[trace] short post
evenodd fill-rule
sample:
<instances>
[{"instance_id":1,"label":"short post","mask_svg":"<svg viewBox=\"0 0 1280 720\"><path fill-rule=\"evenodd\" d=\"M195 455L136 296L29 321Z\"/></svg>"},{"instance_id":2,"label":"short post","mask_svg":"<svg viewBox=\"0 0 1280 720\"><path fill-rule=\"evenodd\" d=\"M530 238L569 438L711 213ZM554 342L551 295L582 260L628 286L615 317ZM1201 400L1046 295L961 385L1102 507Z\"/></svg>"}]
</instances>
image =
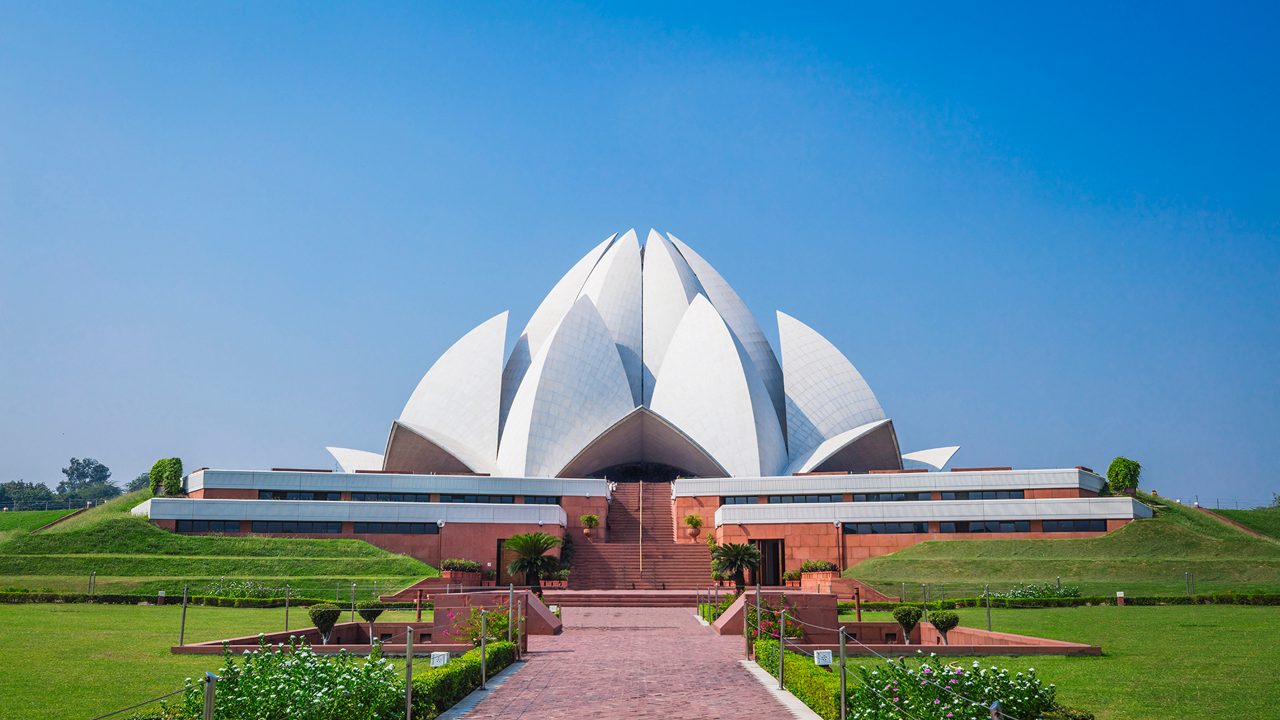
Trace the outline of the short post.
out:
<instances>
[{"instance_id":1,"label":"short post","mask_svg":"<svg viewBox=\"0 0 1280 720\"><path fill-rule=\"evenodd\" d=\"M406 654L406 673L405 677L406 683L405 700L406 720L412 720L412 697L413 691L412 680L413 642L413 636L414 630L412 626L406 626L406 644L405 648Z\"/></svg>"},{"instance_id":2,"label":"short post","mask_svg":"<svg viewBox=\"0 0 1280 720\"><path fill-rule=\"evenodd\" d=\"M839 646L840 668L839 688L840 696L840 720L847 720L846 672L846 651L845 630L842 625L839 629Z\"/></svg>"},{"instance_id":3,"label":"short post","mask_svg":"<svg viewBox=\"0 0 1280 720\"><path fill-rule=\"evenodd\" d=\"M784 662L785 648L784 644L785 636L786 606L784 605L780 613L778 638L779 646L778 685L779 689L784 689Z\"/></svg>"},{"instance_id":4,"label":"short post","mask_svg":"<svg viewBox=\"0 0 1280 720\"><path fill-rule=\"evenodd\" d=\"M486 689L486 677L487 673L486 662L487 622L487 617L485 609L481 609L480 616L481 616L480 645L481 654L480 659L481 677L480 690Z\"/></svg>"},{"instance_id":5,"label":"short post","mask_svg":"<svg viewBox=\"0 0 1280 720\"><path fill-rule=\"evenodd\" d=\"M350 621L354 623L355 611L355 601L356 583L352 581L350 592Z\"/></svg>"},{"instance_id":6,"label":"short post","mask_svg":"<svg viewBox=\"0 0 1280 720\"><path fill-rule=\"evenodd\" d=\"M340 593L341 583L335 583L335 603L340 601Z\"/></svg>"},{"instance_id":7,"label":"short post","mask_svg":"<svg viewBox=\"0 0 1280 720\"><path fill-rule=\"evenodd\" d=\"M184 646L185 630L185 620L187 612L188 598L188 585L184 584L180 630L179 646Z\"/></svg>"},{"instance_id":8,"label":"short post","mask_svg":"<svg viewBox=\"0 0 1280 720\"><path fill-rule=\"evenodd\" d=\"M714 598L713 605L718 605L719 602L720 590L719 584L717 583L714 589Z\"/></svg>"},{"instance_id":9,"label":"short post","mask_svg":"<svg viewBox=\"0 0 1280 720\"><path fill-rule=\"evenodd\" d=\"M901 594L900 601L905 602L907 601L905 587L905 582L902 582Z\"/></svg>"},{"instance_id":10,"label":"short post","mask_svg":"<svg viewBox=\"0 0 1280 720\"><path fill-rule=\"evenodd\" d=\"M287 632L289 628L289 621L290 599L291 589L289 584L286 584L285 603L285 607L284 630Z\"/></svg>"},{"instance_id":11,"label":"short post","mask_svg":"<svg viewBox=\"0 0 1280 720\"><path fill-rule=\"evenodd\" d=\"M509 583L509 587L507 627L507 641L511 643L513 634L514 608L514 587L513 583Z\"/></svg>"},{"instance_id":12,"label":"short post","mask_svg":"<svg viewBox=\"0 0 1280 720\"><path fill-rule=\"evenodd\" d=\"M991 619L990 594L989 589L989 584L984 587L984 597L986 606L987 626L988 631L990 632L992 628Z\"/></svg>"},{"instance_id":13,"label":"short post","mask_svg":"<svg viewBox=\"0 0 1280 720\"><path fill-rule=\"evenodd\" d=\"M1062 585L1060 576L1057 576L1056 581L1057 579L1057 589L1059 593L1059 596L1061 596Z\"/></svg>"},{"instance_id":14,"label":"short post","mask_svg":"<svg viewBox=\"0 0 1280 720\"><path fill-rule=\"evenodd\" d=\"M1185 593L1189 596L1191 595L1190 580L1190 572L1184 572L1184 587Z\"/></svg>"},{"instance_id":15,"label":"short post","mask_svg":"<svg viewBox=\"0 0 1280 720\"><path fill-rule=\"evenodd\" d=\"M203 720L214 720L215 702L216 684L219 678L211 672L206 672L205 677Z\"/></svg>"},{"instance_id":16,"label":"short post","mask_svg":"<svg viewBox=\"0 0 1280 720\"><path fill-rule=\"evenodd\" d=\"M997 700L990 705L988 709L989 711L991 720L1000 720L1001 713L999 708L1001 707L1000 702Z\"/></svg>"},{"instance_id":17,"label":"short post","mask_svg":"<svg viewBox=\"0 0 1280 720\"><path fill-rule=\"evenodd\" d=\"M922 584L922 604L923 620L928 621L928 590L927 585Z\"/></svg>"}]
</instances>

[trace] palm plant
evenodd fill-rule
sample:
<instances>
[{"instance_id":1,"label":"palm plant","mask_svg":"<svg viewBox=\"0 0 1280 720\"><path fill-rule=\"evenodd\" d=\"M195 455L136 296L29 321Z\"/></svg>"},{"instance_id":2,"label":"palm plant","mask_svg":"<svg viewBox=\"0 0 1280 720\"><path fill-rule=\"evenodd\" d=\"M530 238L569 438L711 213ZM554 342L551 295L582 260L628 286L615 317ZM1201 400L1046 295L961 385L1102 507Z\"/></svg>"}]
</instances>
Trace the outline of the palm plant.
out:
<instances>
[{"instance_id":1,"label":"palm plant","mask_svg":"<svg viewBox=\"0 0 1280 720\"><path fill-rule=\"evenodd\" d=\"M561 545L561 539L542 532L534 532L515 535L507 539L503 544L503 548L515 554L516 558L509 563L507 572L524 574L527 582L531 585L531 590L536 594L541 595L540 577L555 572L559 569L559 560L545 553Z\"/></svg>"},{"instance_id":2,"label":"palm plant","mask_svg":"<svg viewBox=\"0 0 1280 720\"><path fill-rule=\"evenodd\" d=\"M762 558L759 548L752 544L740 544L731 543L716 545L711 551L713 569L731 577L739 594L744 591L745 581L745 571L750 568L754 573Z\"/></svg>"}]
</instances>

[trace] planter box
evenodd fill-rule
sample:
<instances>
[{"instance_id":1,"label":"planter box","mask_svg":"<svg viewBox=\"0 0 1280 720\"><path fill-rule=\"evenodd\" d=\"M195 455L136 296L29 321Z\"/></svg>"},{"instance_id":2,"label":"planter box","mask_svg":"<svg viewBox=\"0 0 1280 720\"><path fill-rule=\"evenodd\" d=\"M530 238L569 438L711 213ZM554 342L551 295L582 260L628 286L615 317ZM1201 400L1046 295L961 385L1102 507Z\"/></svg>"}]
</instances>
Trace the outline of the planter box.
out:
<instances>
[{"instance_id":1,"label":"planter box","mask_svg":"<svg viewBox=\"0 0 1280 720\"><path fill-rule=\"evenodd\" d=\"M829 582L839 577L839 573L835 571L824 571L820 572L802 572L802 581L825 582Z\"/></svg>"},{"instance_id":2,"label":"planter box","mask_svg":"<svg viewBox=\"0 0 1280 720\"><path fill-rule=\"evenodd\" d=\"M568 589L568 580L562 580L556 579L554 580L542 580L540 584L545 589Z\"/></svg>"},{"instance_id":3,"label":"planter box","mask_svg":"<svg viewBox=\"0 0 1280 720\"><path fill-rule=\"evenodd\" d=\"M784 582L786 587L791 588L797 588L801 587L801 580L785 580Z\"/></svg>"},{"instance_id":4,"label":"planter box","mask_svg":"<svg viewBox=\"0 0 1280 720\"><path fill-rule=\"evenodd\" d=\"M466 587L480 587L482 575L479 571L458 571L446 570L442 572L443 579L448 583L454 585L462 585Z\"/></svg>"}]
</instances>

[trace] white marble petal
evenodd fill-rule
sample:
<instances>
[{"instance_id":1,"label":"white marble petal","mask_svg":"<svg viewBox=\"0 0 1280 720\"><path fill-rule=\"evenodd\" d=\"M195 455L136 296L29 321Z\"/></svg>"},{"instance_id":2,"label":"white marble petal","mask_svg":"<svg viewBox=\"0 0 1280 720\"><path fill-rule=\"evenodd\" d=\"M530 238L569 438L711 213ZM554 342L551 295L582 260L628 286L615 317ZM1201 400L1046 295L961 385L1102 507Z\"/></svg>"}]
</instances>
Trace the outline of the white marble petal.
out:
<instances>
[{"instance_id":1,"label":"white marble petal","mask_svg":"<svg viewBox=\"0 0 1280 720\"><path fill-rule=\"evenodd\" d=\"M453 438L463 454L484 459L490 466L496 456L499 425L500 392L506 331L507 312L503 312L470 331L445 352L424 376L406 404L398 420L403 424L427 431L432 435Z\"/></svg>"},{"instance_id":2,"label":"white marble petal","mask_svg":"<svg viewBox=\"0 0 1280 720\"><path fill-rule=\"evenodd\" d=\"M644 257L643 290L644 366L644 388L643 399L646 404L651 400L655 383L672 336L694 297L706 293L695 274L677 250L662 235L651 229L646 242Z\"/></svg>"},{"instance_id":3,"label":"white marble petal","mask_svg":"<svg viewBox=\"0 0 1280 720\"><path fill-rule=\"evenodd\" d=\"M805 454L792 459L787 473L808 472L815 471L825 462L843 450L850 448L882 428L892 428L891 419L878 420L841 432L826 440ZM866 469L891 469L887 466Z\"/></svg>"},{"instance_id":4,"label":"white marble petal","mask_svg":"<svg viewBox=\"0 0 1280 720\"><path fill-rule=\"evenodd\" d=\"M503 370L501 388L500 425L505 422L510 405L532 360L578 297L583 285L600 259L613 243L618 234L612 234L580 259L554 286L531 317L515 344Z\"/></svg>"},{"instance_id":5,"label":"white marble petal","mask_svg":"<svg viewBox=\"0 0 1280 720\"><path fill-rule=\"evenodd\" d=\"M638 406L642 400L642 313L641 250L635 231L630 230L616 240L600 260L585 282L579 296L589 298L596 307L614 340L632 391L634 403Z\"/></svg>"},{"instance_id":6,"label":"white marble petal","mask_svg":"<svg viewBox=\"0 0 1280 720\"><path fill-rule=\"evenodd\" d=\"M782 370L773 349L750 311L735 291L709 263L678 238L668 233L669 238L695 273L706 292L708 298L740 341L760 374L772 401L779 423L785 427L786 415Z\"/></svg>"},{"instance_id":7,"label":"white marble petal","mask_svg":"<svg viewBox=\"0 0 1280 720\"><path fill-rule=\"evenodd\" d=\"M793 460L806 458L821 444L840 434L886 417L876 397L859 372L845 356L821 335L803 323L784 313L777 313L787 406L788 449Z\"/></svg>"},{"instance_id":8,"label":"white marble petal","mask_svg":"<svg viewBox=\"0 0 1280 720\"><path fill-rule=\"evenodd\" d=\"M672 337L653 395L651 409L665 418L703 448L733 476L755 476L775 474L785 467L787 459L782 431L764 383L751 360L724 320L706 297L698 294L688 309Z\"/></svg>"},{"instance_id":9,"label":"white marble petal","mask_svg":"<svg viewBox=\"0 0 1280 720\"><path fill-rule=\"evenodd\" d=\"M554 477L582 448L633 410L635 406L627 376L609 330L589 298L583 297L574 304L543 348L535 356L511 405L498 453L498 465L506 474L523 477Z\"/></svg>"},{"instance_id":10,"label":"white marble petal","mask_svg":"<svg viewBox=\"0 0 1280 720\"><path fill-rule=\"evenodd\" d=\"M960 448L960 446L948 446L911 452L902 455L904 468L930 468L941 471Z\"/></svg>"},{"instance_id":11,"label":"white marble petal","mask_svg":"<svg viewBox=\"0 0 1280 720\"><path fill-rule=\"evenodd\" d=\"M384 456L378 453L347 448L333 447L326 447L326 449L345 473L352 473L362 470L382 470Z\"/></svg>"}]
</instances>

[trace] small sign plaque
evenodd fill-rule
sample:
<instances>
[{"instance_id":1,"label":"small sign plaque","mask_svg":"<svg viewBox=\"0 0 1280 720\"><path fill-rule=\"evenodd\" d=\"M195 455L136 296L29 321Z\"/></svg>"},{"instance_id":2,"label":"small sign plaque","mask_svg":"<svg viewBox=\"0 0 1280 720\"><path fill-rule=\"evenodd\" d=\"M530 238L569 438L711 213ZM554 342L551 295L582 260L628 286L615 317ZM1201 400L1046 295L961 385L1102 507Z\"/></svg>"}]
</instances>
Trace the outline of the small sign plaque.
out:
<instances>
[{"instance_id":1,"label":"small sign plaque","mask_svg":"<svg viewBox=\"0 0 1280 720\"><path fill-rule=\"evenodd\" d=\"M814 650L814 660L816 665L823 666L830 666L832 663L832 650Z\"/></svg>"},{"instance_id":2,"label":"small sign plaque","mask_svg":"<svg viewBox=\"0 0 1280 720\"><path fill-rule=\"evenodd\" d=\"M431 657L431 667L437 667L444 666L449 660L450 654L447 652L432 652Z\"/></svg>"}]
</instances>

